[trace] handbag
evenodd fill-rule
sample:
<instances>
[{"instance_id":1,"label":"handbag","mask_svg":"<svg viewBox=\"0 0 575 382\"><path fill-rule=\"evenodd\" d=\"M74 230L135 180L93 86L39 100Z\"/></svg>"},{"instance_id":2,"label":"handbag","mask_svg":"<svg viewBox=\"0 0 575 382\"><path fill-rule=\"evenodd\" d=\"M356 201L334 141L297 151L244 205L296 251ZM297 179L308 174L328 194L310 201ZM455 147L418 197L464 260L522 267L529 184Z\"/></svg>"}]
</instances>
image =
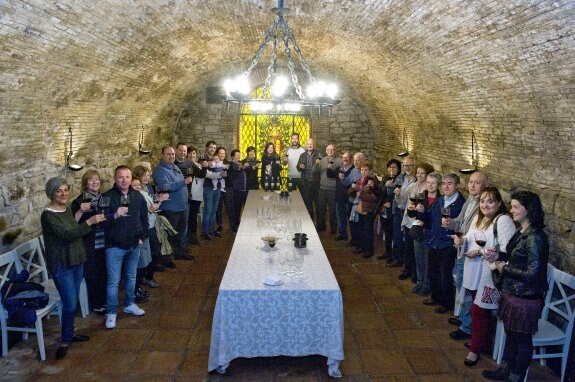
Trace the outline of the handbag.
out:
<instances>
[{"instance_id":1,"label":"handbag","mask_svg":"<svg viewBox=\"0 0 575 382\"><path fill-rule=\"evenodd\" d=\"M495 287L499 290L502 288L504 275L498 271L497 267L496 269L492 270L492 279ZM500 215L495 218L493 224L494 246L496 251L499 253L500 251L500 245L498 240L497 225L497 221Z\"/></svg>"}]
</instances>

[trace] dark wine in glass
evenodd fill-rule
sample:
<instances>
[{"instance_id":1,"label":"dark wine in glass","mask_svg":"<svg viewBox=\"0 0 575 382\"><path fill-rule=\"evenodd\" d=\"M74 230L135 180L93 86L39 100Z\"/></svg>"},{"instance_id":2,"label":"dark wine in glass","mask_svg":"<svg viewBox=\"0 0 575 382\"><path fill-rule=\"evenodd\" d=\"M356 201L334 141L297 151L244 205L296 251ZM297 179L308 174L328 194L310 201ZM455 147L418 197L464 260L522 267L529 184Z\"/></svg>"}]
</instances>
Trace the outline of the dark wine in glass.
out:
<instances>
[{"instance_id":1,"label":"dark wine in glass","mask_svg":"<svg viewBox=\"0 0 575 382\"><path fill-rule=\"evenodd\" d=\"M463 232L459 231L455 231L454 234L459 238L461 238L463 236Z\"/></svg>"},{"instance_id":2,"label":"dark wine in glass","mask_svg":"<svg viewBox=\"0 0 575 382\"><path fill-rule=\"evenodd\" d=\"M481 247L483 248L486 244L486 237L484 232L482 231L477 231L479 232L475 232L474 236L476 244Z\"/></svg>"},{"instance_id":3,"label":"dark wine in glass","mask_svg":"<svg viewBox=\"0 0 575 382\"><path fill-rule=\"evenodd\" d=\"M449 219L450 217L450 208L448 207L446 207L441 209L442 217L446 219Z\"/></svg>"},{"instance_id":4,"label":"dark wine in glass","mask_svg":"<svg viewBox=\"0 0 575 382\"><path fill-rule=\"evenodd\" d=\"M129 195L122 195L120 199L120 206L125 207L129 207L130 203L130 199Z\"/></svg>"}]
</instances>

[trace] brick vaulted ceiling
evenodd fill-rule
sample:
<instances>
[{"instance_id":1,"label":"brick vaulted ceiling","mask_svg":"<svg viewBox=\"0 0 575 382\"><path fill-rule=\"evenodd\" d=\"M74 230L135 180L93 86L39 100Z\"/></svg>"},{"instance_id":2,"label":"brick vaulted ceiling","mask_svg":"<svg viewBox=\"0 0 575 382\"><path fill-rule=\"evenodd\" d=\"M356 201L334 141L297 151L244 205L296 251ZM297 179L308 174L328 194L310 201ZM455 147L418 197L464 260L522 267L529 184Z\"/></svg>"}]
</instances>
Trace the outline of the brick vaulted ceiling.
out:
<instances>
[{"instance_id":1,"label":"brick vaulted ceiling","mask_svg":"<svg viewBox=\"0 0 575 382\"><path fill-rule=\"evenodd\" d=\"M560 130L573 124L573 52L574 1L443 1L328 0L318 1L288 0L285 5L293 10L288 20L314 73L319 77L331 77L369 113L375 127L380 128L379 138L397 145L404 127L409 128L409 141L416 141L423 136L446 134L444 128L492 126L494 134L505 135L506 119L519 128L521 119L531 127L544 122ZM62 149L59 140L66 123L99 128L94 130L115 134L121 125L151 124L166 105L173 104L173 108L209 85L220 83L223 76L244 70L273 18L270 9L278 3L271 0L185 0L23 1L0 1L0 95L2 99L1 123L3 144L28 146L27 129L9 129L20 124L42 127L43 141L54 144L55 153ZM564 156L572 152L571 146L565 148ZM425 127L440 127L428 132Z\"/></svg>"},{"instance_id":2,"label":"brick vaulted ceiling","mask_svg":"<svg viewBox=\"0 0 575 382\"><path fill-rule=\"evenodd\" d=\"M410 150L444 170L454 170L470 157L469 141L472 128L477 132L480 165L496 175L496 180L509 189L517 178L521 184L554 190L546 196L546 207L560 218L553 231L561 232L566 253L574 249L575 237L571 230L575 208L575 186L571 179L575 168L575 73L575 2L571 0L476 0L286 0L285 5L293 10L287 19L316 77L333 78L341 88L369 117L376 155L385 160L400 149L403 130L407 135ZM68 126L74 127L76 152L86 163L105 168L131 157L137 144L138 125L146 125L148 137L159 145L174 138L174 117L193 98L202 94L206 86L220 84L224 76L244 71L273 19L270 9L278 4L275 0L0 0L0 187L19 174L52 174L63 164L65 136ZM44 197L37 194L34 206L42 204ZM42 189L40 180L34 189Z\"/></svg>"}]
</instances>

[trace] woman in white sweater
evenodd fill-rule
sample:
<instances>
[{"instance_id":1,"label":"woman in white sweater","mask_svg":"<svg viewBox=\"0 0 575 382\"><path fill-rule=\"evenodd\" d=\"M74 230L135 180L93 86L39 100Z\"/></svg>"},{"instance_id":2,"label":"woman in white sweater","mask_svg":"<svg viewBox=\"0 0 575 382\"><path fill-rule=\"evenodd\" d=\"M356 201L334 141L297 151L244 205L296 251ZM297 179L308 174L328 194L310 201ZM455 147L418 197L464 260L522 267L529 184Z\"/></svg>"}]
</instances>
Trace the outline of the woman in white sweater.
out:
<instances>
[{"instance_id":1,"label":"woman in white sweater","mask_svg":"<svg viewBox=\"0 0 575 382\"><path fill-rule=\"evenodd\" d=\"M473 299L472 312L472 333L471 342L466 345L470 350L464 362L465 366L474 366L479 359L480 352L488 350L490 335L490 326L492 319L491 310L497 309L500 293L494 286L491 273L499 252L504 252L507 244L515 232L515 226L501 197L499 190L495 187L488 187L480 194L480 204L478 214L474 219L467 234L461 238L454 236L455 246L464 246L463 252L466 257L464 268L462 293L466 294L465 298Z\"/></svg>"}]
</instances>

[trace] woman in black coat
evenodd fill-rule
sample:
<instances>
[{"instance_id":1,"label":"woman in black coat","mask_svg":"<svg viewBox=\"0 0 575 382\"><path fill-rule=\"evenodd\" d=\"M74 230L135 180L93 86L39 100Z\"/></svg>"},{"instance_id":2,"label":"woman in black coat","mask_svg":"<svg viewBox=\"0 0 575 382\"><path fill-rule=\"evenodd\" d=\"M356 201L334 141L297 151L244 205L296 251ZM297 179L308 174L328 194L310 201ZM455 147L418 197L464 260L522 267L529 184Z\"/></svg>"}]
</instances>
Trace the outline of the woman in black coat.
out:
<instances>
[{"instance_id":1,"label":"woman in black coat","mask_svg":"<svg viewBox=\"0 0 575 382\"><path fill-rule=\"evenodd\" d=\"M522 381L525 376L533 354L532 335L536 332L544 303L544 295L547 288L547 268L549 249L548 238L544 231L544 214L540 198L532 192L524 191L512 195L511 212L514 221L520 226L506 247L508 258L501 258L504 253L500 253L500 260L496 264L499 275L502 294L497 314L499 319L503 321L507 336L502 364L499 368L493 371L483 370L483 376L488 379L501 380Z\"/></svg>"},{"instance_id":2,"label":"woman in black coat","mask_svg":"<svg viewBox=\"0 0 575 382\"><path fill-rule=\"evenodd\" d=\"M268 142L265 147L264 153L262 155L262 169L261 180L262 188L266 189L266 183L267 185L267 189L274 190L279 190L280 186L280 174L282 167L279 155L276 153L274 143Z\"/></svg>"}]
</instances>

